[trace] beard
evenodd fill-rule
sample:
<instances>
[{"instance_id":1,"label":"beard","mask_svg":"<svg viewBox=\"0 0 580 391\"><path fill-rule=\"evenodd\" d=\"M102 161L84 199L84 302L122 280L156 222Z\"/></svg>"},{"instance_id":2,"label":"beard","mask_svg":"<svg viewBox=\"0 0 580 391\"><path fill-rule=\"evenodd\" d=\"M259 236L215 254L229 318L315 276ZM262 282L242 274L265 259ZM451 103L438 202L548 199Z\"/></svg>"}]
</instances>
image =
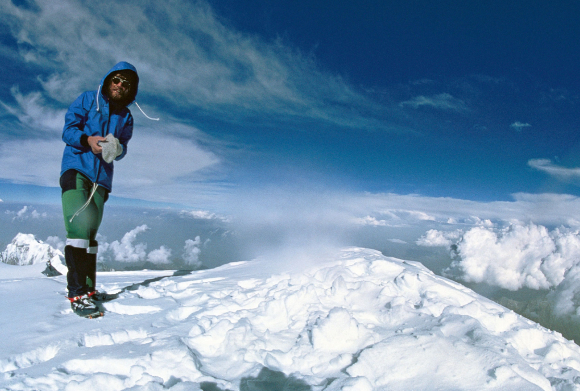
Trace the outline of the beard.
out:
<instances>
[{"instance_id":1,"label":"beard","mask_svg":"<svg viewBox=\"0 0 580 391\"><path fill-rule=\"evenodd\" d=\"M108 89L108 98L116 104L122 104L127 100L129 95L130 89L124 89L117 86L110 85Z\"/></svg>"}]
</instances>

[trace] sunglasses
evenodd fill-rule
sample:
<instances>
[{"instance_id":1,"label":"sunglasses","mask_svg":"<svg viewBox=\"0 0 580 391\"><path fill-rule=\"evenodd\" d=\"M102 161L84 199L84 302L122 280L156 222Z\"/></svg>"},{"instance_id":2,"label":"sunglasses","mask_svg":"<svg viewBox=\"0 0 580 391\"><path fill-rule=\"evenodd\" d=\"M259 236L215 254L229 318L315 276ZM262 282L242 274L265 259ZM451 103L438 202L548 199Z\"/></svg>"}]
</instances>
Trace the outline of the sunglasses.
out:
<instances>
[{"instance_id":1,"label":"sunglasses","mask_svg":"<svg viewBox=\"0 0 580 391\"><path fill-rule=\"evenodd\" d=\"M114 84L122 83L120 84L125 88L130 88L131 85L129 81L116 76L111 79L111 82Z\"/></svg>"}]
</instances>

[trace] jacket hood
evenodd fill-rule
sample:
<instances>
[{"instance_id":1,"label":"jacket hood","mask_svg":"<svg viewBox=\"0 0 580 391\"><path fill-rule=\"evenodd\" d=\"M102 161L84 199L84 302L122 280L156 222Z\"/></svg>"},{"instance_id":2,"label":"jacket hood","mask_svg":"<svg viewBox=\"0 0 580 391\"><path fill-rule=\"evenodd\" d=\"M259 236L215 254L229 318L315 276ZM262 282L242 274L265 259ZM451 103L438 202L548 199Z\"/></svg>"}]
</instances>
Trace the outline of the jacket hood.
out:
<instances>
[{"instance_id":1,"label":"jacket hood","mask_svg":"<svg viewBox=\"0 0 580 391\"><path fill-rule=\"evenodd\" d=\"M131 83L131 95L128 97L126 106L127 106L134 102L138 91L138 87L139 79L136 68L131 64L127 62L121 61L111 68L107 73L101 80L100 87L101 92L105 95L102 91L105 91L105 87L108 79L111 75L113 73L121 71L129 71L133 74L130 81Z\"/></svg>"}]
</instances>

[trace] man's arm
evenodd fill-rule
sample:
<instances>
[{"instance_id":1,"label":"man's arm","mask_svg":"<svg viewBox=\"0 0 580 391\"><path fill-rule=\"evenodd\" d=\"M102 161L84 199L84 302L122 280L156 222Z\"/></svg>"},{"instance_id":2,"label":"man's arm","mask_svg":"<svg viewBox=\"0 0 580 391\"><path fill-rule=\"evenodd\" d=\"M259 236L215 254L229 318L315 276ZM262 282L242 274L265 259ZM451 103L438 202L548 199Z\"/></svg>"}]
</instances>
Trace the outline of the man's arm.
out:
<instances>
[{"instance_id":1,"label":"man's arm","mask_svg":"<svg viewBox=\"0 0 580 391\"><path fill-rule=\"evenodd\" d=\"M114 160L120 160L127 154L128 142L132 137L134 121L132 116L130 113L127 121L119 137L119 141L123 149L122 153Z\"/></svg>"},{"instance_id":2,"label":"man's arm","mask_svg":"<svg viewBox=\"0 0 580 391\"><path fill-rule=\"evenodd\" d=\"M96 136L88 136L84 131L88 113L96 97L91 96L95 93L85 92L78 97L70 106L65 116L65 124L63 130L62 138L65 143L77 149L91 150L95 154L101 153L102 149L98 142L104 140L104 137Z\"/></svg>"}]
</instances>

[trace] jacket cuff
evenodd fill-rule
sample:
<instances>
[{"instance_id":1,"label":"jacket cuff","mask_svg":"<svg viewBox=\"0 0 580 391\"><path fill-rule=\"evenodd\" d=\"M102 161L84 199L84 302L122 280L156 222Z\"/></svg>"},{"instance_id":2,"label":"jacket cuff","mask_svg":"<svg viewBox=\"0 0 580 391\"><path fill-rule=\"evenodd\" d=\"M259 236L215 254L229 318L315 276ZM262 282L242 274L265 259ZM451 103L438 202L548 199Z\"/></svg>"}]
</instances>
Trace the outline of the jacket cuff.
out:
<instances>
[{"instance_id":1,"label":"jacket cuff","mask_svg":"<svg viewBox=\"0 0 580 391\"><path fill-rule=\"evenodd\" d=\"M90 148L90 145L88 143L88 135L84 134L82 134L80 140L81 145L86 148Z\"/></svg>"}]
</instances>

